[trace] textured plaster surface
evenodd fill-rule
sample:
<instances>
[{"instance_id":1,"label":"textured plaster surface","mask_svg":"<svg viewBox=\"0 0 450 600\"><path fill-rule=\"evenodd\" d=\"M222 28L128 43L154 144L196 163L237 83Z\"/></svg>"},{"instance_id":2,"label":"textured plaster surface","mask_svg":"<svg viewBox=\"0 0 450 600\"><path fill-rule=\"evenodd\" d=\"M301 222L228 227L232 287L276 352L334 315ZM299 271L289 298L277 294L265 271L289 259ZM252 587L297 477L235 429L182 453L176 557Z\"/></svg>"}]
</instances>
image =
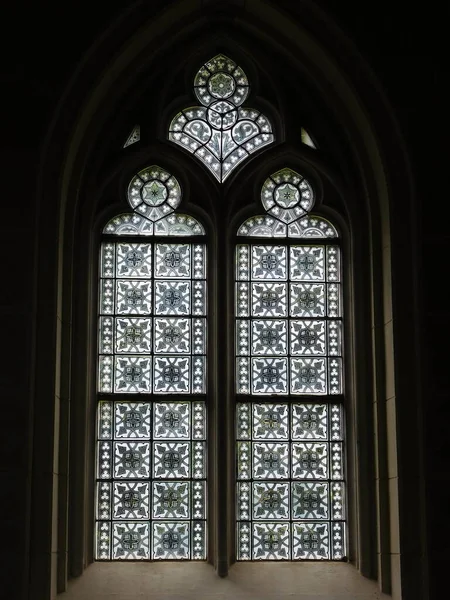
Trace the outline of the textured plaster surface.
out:
<instances>
[{"instance_id":1,"label":"textured plaster surface","mask_svg":"<svg viewBox=\"0 0 450 600\"><path fill-rule=\"evenodd\" d=\"M389 596L380 593L375 582L364 578L350 565L345 563L297 564L239 563L232 567L227 578L219 578L211 566L204 563L114 563L93 563L80 578L69 583L68 591L58 596L58 600L210 600L344 600L388 600Z\"/></svg>"}]
</instances>

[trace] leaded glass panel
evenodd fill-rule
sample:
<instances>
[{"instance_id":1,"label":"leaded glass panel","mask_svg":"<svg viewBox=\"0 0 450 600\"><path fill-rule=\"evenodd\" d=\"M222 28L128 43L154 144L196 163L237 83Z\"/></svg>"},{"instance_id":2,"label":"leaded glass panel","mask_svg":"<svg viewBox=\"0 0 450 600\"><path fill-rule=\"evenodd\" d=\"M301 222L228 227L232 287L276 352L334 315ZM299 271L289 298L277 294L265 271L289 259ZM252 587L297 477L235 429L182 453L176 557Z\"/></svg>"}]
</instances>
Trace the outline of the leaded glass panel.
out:
<instances>
[{"instance_id":1,"label":"leaded glass panel","mask_svg":"<svg viewBox=\"0 0 450 600\"><path fill-rule=\"evenodd\" d=\"M140 141L140 125L135 125L126 140L123 146L123 148L125 148L139 141Z\"/></svg>"},{"instance_id":2,"label":"leaded glass panel","mask_svg":"<svg viewBox=\"0 0 450 600\"><path fill-rule=\"evenodd\" d=\"M236 351L237 393L265 394L322 395L342 393L342 342L340 272L340 249L336 246L293 244L287 246L277 245L239 244L237 248L236 265Z\"/></svg>"},{"instance_id":3,"label":"leaded glass panel","mask_svg":"<svg viewBox=\"0 0 450 600\"><path fill-rule=\"evenodd\" d=\"M201 106L193 106L182 110L173 118L169 128L168 138L198 158L220 182L225 181L229 174L251 154L274 141L271 124L267 117L257 110L242 107L249 93L249 83L244 71L233 61L220 53L203 65L198 72L194 81L194 91Z\"/></svg>"},{"instance_id":4,"label":"leaded glass panel","mask_svg":"<svg viewBox=\"0 0 450 600\"><path fill-rule=\"evenodd\" d=\"M308 214L314 203L313 187L301 176L290 169L282 169L264 181L261 194L262 203L268 214L247 219L237 232L241 238L236 247L236 375L237 499L237 560L342 560L346 551L344 460L342 326L340 247L334 241L338 235L335 227L325 218ZM244 237L258 238L250 243Z\"/></svg>"},{"instance_id":5,"label":"leaded glass panel","mask_svg":"<svg viewBox=\"0 0 450 600\"><path fill-rule=\"evenodd\" d=\"M301 559L342 559L344 555L344 525L345 505L342 460L343 431L342 426L342 406L338 404L275 402L268 403L240 402L237 405L238 471L237 492L237 532L238 560Z\"/></svg>"},{"instance_id":6,"label":"leaded glass panel","mask_svg":"<svg viewBox=\"0 0 450 600\"><path fill-rule=\"evenodd\" d=\"M176 402L165 401L151 402L128 402L116 400L112 402L103 401L99 403L99 437L103 439L98 447L97 516L97 559L205 558L206 481L205 404L204 400ZM183 532L179 545L167 548L177 552L161 552L165 547L163 531L168 532Z\"/></svg>"},{"instance_id":7,"label":"leaded glass panel","mask_svg":"<svg viewBox=\"0 0 450 600\"><path fill-rule=\"evenodd\" d=\"M105 393L136 393L189 394L205 393L206 377L205 359L206 347L206 265L205 248L204 244L164 243L104 242L101 251L100 274L99 363L99 391Z\"/></svg>"},{"instance_id":8,"label":"leaded glass panel","mask_svg":"<svg viewBox=\"0 0 450 600\"><path fill-rule=\"evenodd\" d=\"M161 560L206 559L206 402L201 396L206 393L206 246L188 237L204 234L204 229L194 218L174 213L182 197L177 180L161 167L151 166L137 173L128 187L128 200L132 208L140 214L122 214L109 221L103 232L110 235L101 245L99 271L98 382L96 504L96 558L103 560ZM152 240L135 236L173 236Z\"/></svg>"}]
</instances>

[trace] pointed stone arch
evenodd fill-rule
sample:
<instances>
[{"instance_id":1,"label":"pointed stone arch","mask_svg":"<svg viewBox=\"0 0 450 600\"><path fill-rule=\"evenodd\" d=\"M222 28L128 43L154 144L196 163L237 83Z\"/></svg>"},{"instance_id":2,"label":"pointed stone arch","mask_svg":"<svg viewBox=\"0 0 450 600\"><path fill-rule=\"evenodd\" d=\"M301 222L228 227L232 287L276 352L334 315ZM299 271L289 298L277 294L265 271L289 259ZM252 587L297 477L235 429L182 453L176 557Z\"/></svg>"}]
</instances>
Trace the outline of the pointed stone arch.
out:
<instances>
[{"instance_id":1,"label":"pointed stone arch","mask_svg":"<svg viewBox=\"0 0 450 600\"><path fill-rule=\"evenodd\" d=\"M409 300L416 297L417 279L414 254L408 249L415 248L414 188L407 155L396 121L381 89L363 59L330 18L314 6L302 6L302 17L290 18L274 3L255 0L229 10L234 25L284 57L329 100L330 110L350 147L352 178L357 193L348 197L349 234L348 243L362 252L353 254L351 268L362 274L354 281L352 317L368 319L370 332L352 331L354 351L371 348L363 366L353 376L354 398L368 393L373 402L354 404L349 424L354 430L353 464L354 502L352 560L363 574L378 578L383 589L388 592L393 581L394 595L400 599L404 587L412 598L423 598L426 580L426 539L423 522L423 491L419 474L407 467L409 454L422 456L422 441L410 424L420 421L420 392L407 375L420 361L416 332L408 325L417 319L417 305ZM164 36L174 41L207 24L201 2L173 2L168 8L150 16L139 3L109 28L80 65L62 99L43 148L40 178L40 209L37 239L38 290L36 302L37 314L47 314L46 327L36 327L36 344L55 356L55 363L47 364L38 356L36 360L35 396L41 400L34 421L35 454L33 481L33 511L30 577L34 598L47 598L57 578L62 591L67 580L65 553L69 552L69 575L79 575L92 559L87 524L93 520L87 477L91 470L88 419L90 408L83 399L92 392L92 381L88 375L92 349L82 356L73 354L72 320L85 326L77 332L78 344L89 347L93 324L82 320L91 307L92 273L80 273L79 263L92 267L93 227L103 207L93 205L95 175L93 151L106 119L116 110L121 94L132 77L132 66L149 60ZM63 477L47 486L40 486L41 475L56 461L70 468L70 498ZM43 552L41 542L51 530L59 538L60 566L52 565L51 552ZM227 540L218 543L214 564L221 574L228 569ZM400 545L391 541L387 514L391 514L390 526L399 532ZM394 491L389 498L387 487L388 473L394 473ZM388 436L399 452L388 455ZM140 29L134 32L137 12L143 17ZM394 345L401 334L403 338L402 348L397 347L394 361ZM59 489L59 514L52 490ZM356 304L356 299L369 301L362 311ZM365 474L365 464L374 464L374 473ZM72 108L74 104L81 106L75 122ZM392 270L403 277L392 284ZM418 500L412 507L406 503L413 494ZM327 176L334 182L340 179L332 170ZM313 165L320 165L320 158L308 157ZM410 555L401 555L400 548L410 548ZM396 303L392 305L392 285L395 289ZM333 58L339 54L341 58L341 67ZM402 480L396 475L404 468ZM395 415L395 424L386 414ZM411 403L416 409L411 418Z\"/></svg>"}]
</instances>

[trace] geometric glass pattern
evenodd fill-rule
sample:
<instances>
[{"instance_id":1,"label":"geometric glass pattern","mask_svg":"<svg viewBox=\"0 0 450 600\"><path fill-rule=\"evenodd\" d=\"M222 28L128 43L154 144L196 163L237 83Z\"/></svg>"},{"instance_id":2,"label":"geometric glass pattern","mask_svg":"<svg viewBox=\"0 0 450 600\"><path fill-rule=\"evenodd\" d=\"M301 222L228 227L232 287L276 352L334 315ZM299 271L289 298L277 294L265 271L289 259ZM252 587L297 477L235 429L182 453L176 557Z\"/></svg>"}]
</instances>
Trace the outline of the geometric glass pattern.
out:
<instances>
[{"instance_id":1,"label":"geometric glass pattern","mask_svg":"<svg viewBox=\"0 0 450 600\"><path fill-rule=\"evenodd\" d=\"M236 378L238 394L269 395L275 394L290 395L339 395L343 393L340 252L339 246L308 244L270 245L265 244L241 244L237 245L236 286Z\"/></svg>"},{"instance_id":2,"label":"geometric glass pattern","mask_svg":"<svg viewBox=\"0 0 450 600\"><path fill-rule=\"evenodd\" d=\"M343 423L342 404L237 402L237 554L238 560L297 560L314 559L342 560L345 556L345 508L343 466Z\"/></svg>"},{"instance_id":3,"label":"geometric glass pattern","mask_svg":"<svg viewBox=\"0 0 450 600\"><path fill-rule=\"evenodd\" d=\"M103 393L141 393L204 394L206 384L206 257L204 244L116 242L108 241L101 244L100 279L99 357L98 392Z\"/></svg>"},{"instance_id":4,"label":"geometric glass pattern","mask_svg":"<svg viewBox=\"0 0 450 600\"><path fill-rule=\"evenodd\" d=\"M96 518L97 522L96 560L206 559L206 441L206 408L204 400L189 400L181 402L131 402L112 400L100 400L98 408L98 441Z\"/></svg>"},{"instance_id":5,"label":"geometric glass pattern","mask_svg":"<svg viewBox=\"0 0 450 600\"><path fill-rule=\"evenodd\" d=\"M237 531L237 560L342 560L346 555L346 516L344 470L343 347L341 254L336 228L324 218L307 214L314 202L313 190L306 180L290 169L282 169L264 181L261 197L267 215L249 218L238 230L239 239L236 249L236 281L235 285L236 347Z\"/></svg>"},{"instance_id":6,"label":"geometric glass pattern","mask_svg":"<svg viewBox=\"0 0 450 600\"><path fill-rule=\"evenodd\" d=\"M309 212L314 203L314 196L312 188L306 179L294 171L288 168L284 168L267 178L262 186L261 197L262 204L267 212L284 223L289 224Z\"/></svg>"},{"instance_id":7,"label":"geometric glass pattern","mask_svg":"<svg viewBox=\"0 0 450 600\"><path fill-rule=\"evenodd\" d=\"M140 141L140 125L135 125L126 140L123 146L123 148L125 148L139 141Z\"/></svg>"},{"instance_id":8,"label":"geometric glass pattern","mask_svg":"<svg viewBox=\"0 0 450 600\"><path fill-rule=\"evenodd\" d=\"M128 187L127 200L133 211L132 213L122 213L110 219L103 228L103 234L126 236L167 236L180 237L204 235L205 231L201 223L189 215L174 212L181 200L181 188L176 178L157 165L153 165L138 172L131 181Z\"/></svg>"},{"instance_id":9,"label":"geometric glass pattern","mask_svg":"<svg viewBox=\"0 0 450 600\"><path fill-rule=\"evenodd\" d=\"M204 228L193 218L172 212L181 200L181 190L174 177L159 167L152 166L139 172L128 186L128 199L136 213L112 218L103 232L109 236L101 242L99 271L98 377L96 499L96 560L155 560L206 559L206 316L206 246L197 236L204 235ZM159 236L149 241L143 235Z\"/></svg>"},{"instance_id":10,"label":"geometric glass pattern","mask_svg":"<svg viewBox=\"0 0 450 600\"><path fill-rule=\"evenodd\" d=\"M248 218L238 229L238 236L259 237L279 237L302 238L335 238L339 237L336 228L325 218L310 214L302 217L292 222L288 225L268 215L261 215Z\"/></svg>"},{"instance_id":11,"label":"geometric glass pattern","mask_svg":"<svg viewBox=\"0 0 450 600\"><path fill-rule=\"evenodd\" d=\"M168 139L179 145L199 159L213 174L219 182L223 182L233 170L249 156L259 149L273 142L274 138L270 122L260 111L242 106L248 96L250 88L247 77L242 69L232 60L220 53L204 64L200 69L194 79L194 92L201 106L194 106L181 110L172 120L169 127Z\"/></svg>"}]
</instances>

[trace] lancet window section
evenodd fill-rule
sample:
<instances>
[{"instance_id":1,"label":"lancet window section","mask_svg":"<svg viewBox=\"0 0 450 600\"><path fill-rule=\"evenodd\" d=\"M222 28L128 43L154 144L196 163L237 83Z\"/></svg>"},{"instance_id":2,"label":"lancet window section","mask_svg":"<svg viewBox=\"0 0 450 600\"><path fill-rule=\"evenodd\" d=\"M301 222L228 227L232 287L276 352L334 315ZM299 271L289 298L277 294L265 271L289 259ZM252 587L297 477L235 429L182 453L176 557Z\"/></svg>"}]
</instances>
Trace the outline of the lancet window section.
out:
<instances>
[{"instance_id":1,"label":"lancet window section","mask_svg":"<svg viewBox=\"0 0 450 600\"><path fill-rule=\"evenodd\" d=\"M345 512L342 342L341 269L341 254L335 227L324 218L308 214L314 203L314 192L308 181L290 169L283 169L267 179L262 188L261 199L267 214L249 219L239 228L236 252L236 333L237 513L237 560L298 560L341 559L345 557Z\"/></svg>"},{"instance_id":2,"label":"lancet window section","mask_svg":"<svg viewBox=\"0 0 450 600\"><path fill-rule=\"evenodd\" d=\"M161 167L153 166L140 171L132 180L128 189L128 201L134 211L112 218L104 228L100 259L97 449L96 554L97 560L135 560L206 559L206 247L201 224L194 218L174 212L181 200L181 189L176 179Z\"/></svg>"}]
</instances>

